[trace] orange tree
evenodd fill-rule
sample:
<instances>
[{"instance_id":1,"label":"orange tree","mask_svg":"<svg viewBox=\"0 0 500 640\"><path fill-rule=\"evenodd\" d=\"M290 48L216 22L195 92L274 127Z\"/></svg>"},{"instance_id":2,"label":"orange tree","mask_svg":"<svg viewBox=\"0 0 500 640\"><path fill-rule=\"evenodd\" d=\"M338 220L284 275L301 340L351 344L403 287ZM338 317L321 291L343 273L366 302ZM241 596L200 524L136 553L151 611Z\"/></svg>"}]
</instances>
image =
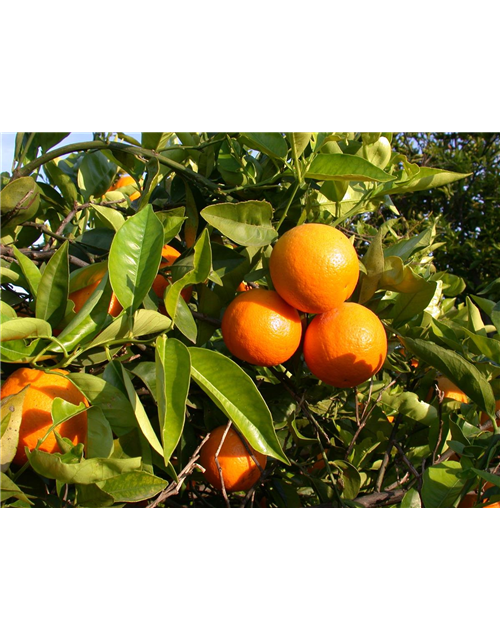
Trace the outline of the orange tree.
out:
<instances>
[{"instance_id":1,"label":"orange tree","mask_svg":"<svg viewBox=\"0 0 500 640\"><path fill-rule=\"evenodd\" d=\"M140 141L120 133L95 135L92 142L59 146L68 134L18 133L12 173L1 175L1 379L25 379L27 383L2 385L1 426L1 501L5 507L220 506L277 507L455 507L470 493L472 505L483 507L499 501L499 441L495 400L500 397L500 307L492 297L467 296L463 279L433 267L433 252L445 250L431 213L408 222L398 211L398 198L419 190L430 192L468 176L411 162L392 148L390 133L143 133ZM34 391L20 369L37 370L64 378L65 383ZM294 244L286 233L309 225L319 231L311 241ZM440 374L464 393L464 403L445 395L435 381ZM87 432L71 439L62 427L79 417ZM65 399L57 390L70 385L76 391ZM281 237L283 241L273 259L273 248Z\"/></svg>"}]
</instances>

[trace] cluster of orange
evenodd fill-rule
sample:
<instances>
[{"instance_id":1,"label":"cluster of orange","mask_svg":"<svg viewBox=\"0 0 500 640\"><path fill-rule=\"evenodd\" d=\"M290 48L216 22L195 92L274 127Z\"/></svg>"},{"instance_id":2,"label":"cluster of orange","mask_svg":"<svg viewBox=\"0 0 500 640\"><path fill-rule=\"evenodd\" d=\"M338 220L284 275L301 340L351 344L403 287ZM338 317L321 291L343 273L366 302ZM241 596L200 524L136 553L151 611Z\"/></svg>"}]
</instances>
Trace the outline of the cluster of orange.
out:
<instances>
[{"instance_id":1,"label":"cluster of orange","mask_svg":"<svg viewBox=\"0 0 500 640\"><path fill-rule=\"evenodd\" d=\"M383 325L375 314L361 304L345 302L354 291L359 277L359 265L356 251L345 235L335 228L321 224L303 224L285 233L275 245L269 263L271 278L276 291L253 289L237 296L227 307L222 320L222 333L225 344L233 355L253 365L274 366L287 361L297 350L302 340L303 322L298 312L317 314L305 331L303 349L305 361L312 373L325 383L342 388L355 386L367 380L381 369L387 354L387 339Z\"/></svg>"}]
</instances>

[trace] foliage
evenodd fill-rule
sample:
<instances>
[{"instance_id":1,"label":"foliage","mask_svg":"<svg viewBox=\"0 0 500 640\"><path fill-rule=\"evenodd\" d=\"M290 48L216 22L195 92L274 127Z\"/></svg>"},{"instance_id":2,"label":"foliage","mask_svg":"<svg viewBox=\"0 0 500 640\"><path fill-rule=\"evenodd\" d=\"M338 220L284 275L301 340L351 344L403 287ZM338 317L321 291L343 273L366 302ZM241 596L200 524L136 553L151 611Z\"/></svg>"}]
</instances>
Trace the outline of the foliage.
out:
<instances>
[{"instance_id":1,"label":"foliage","mask_svg":"<svg viewBox=\"0 0 500 640\"><path fill-rule=\"evenodd\" d=\"M18 470L2 457L1 503L11 507L178 505L193 507L232 505L286 507L327 505L349 507L396 505L403 507L450 507L496 472L499 444L498 427L490 431L480 424L480 411L494 419L500 364L500 307L494 297L465 295L470 274L445 258L461 244L452 233L446 194L462 194L463 220L477 203L466 194L471 179L489 181L489 163L481 174L468 162L436 169L401 152L404 139L393 149L391 133L143 133L140 142L121 134L94 134L94 141L53 148L66 134L18 133L13 175L2 174L1 289L2 339L0 350L3 380L19 366L68 369L72 380L88 399L89 436L85 450L59 437L61 453L31 452L26 466ZM385 323L390 351L381 372L355 389L337 389L320 382L307 370L300 350L282 366L258 367L234 360L221 339L220 321L241 282L272 289L268 266L273 244L286 230L308 221L339 227L351 240L362 260L360 280L351 300L364 304ZM226 497L206 483L196 461L207 433L230 419L254 449L268 456L266 469L252 490ZM468 405L449 401L433 391L436 372L442 372L470 397ZM2 439L15 433L22 397L2 400ZM97 279L101 282L77 314L68 295ZM119 170L132 176L141 188L141 197L132 201L133 185L112 189ZM182 254L168 270L161 268L161 250L168 242ZM160 301L151 288L159 269L173 281ZM113 291L124 309L117 318L107 313ZM489 208L480 213L485 230L493 227ZM419 213L417 195L423 193L428 211ZM194 289L188 304L180 294L187 285ZM441 167L438 137L431 148ZM481 285L486 289L492 275L485 269ZM493 486L485 495L492 501L498 492ZM82 409L68 407L64 417Z\"/></svg>"}]
</instances>

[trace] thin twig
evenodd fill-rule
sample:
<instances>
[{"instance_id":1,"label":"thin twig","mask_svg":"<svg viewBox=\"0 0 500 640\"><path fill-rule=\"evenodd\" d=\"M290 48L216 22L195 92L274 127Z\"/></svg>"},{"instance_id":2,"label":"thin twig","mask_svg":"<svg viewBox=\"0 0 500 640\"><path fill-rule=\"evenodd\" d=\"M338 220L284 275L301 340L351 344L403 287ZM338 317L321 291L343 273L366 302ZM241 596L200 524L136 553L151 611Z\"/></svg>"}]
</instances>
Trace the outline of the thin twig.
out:
<instances>
[{"instance_id":1,"label":"thin twig","mask_svg":"<svg viewBox=\"0 0 500 640\"><path fill-rule=\"evenodd\" d=\"M227 508L231 507L227 494L221 466L219 462L218 457L220 453L226 437L230 429L232 424L230 419L227 424L224 432L215 455L215 462L218 470L221 483L222 492L226 503Z\"/></svg>"},{"instance_id":2,"label":"thin twig","mask_svg":"<svg viewBox=\"0 0 500 640\"><path fill-rule=\"evenodd\" d=\"M41 260L43 261L50 258L55 252L55 250L41 251L26 249L23 248L18 250L28 257L35 260ZM78 266L82 267L89 266L89 263L82 260L71 255L69 255L69 262ZM12 249L4 245L0 245L0 255L15 257Z\"/></svg>"}]
</instances>

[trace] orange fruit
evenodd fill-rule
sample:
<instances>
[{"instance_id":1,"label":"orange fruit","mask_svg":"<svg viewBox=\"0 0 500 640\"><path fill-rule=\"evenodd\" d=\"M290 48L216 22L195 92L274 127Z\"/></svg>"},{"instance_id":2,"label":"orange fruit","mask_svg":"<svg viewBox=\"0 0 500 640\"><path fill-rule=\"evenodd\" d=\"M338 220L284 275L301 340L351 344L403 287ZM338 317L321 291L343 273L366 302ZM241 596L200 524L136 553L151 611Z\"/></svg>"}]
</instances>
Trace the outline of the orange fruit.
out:
<instances>
[{"instance_id":1,"label":"orange fruit","mask_svg":"<svg viewBox=\"0 0 500 640\"><path fill-rule=\"evenodd\" d=\"M74 302L74 308L75 314L79 312L85 303L91 296L100 283L101 279L100 279L80 289L69 294L69 299ZM117 317L123 308L116 297L113 292L108 308L108 312L112 317Z\"/></svg>"},{"instance_id":2,"label":"orange fruit","mask_svg":"<svg viewBox=\"0 0 500 640\"><path fill-rule=\"evenodd\" d=\"M323 224L310 223L301 225L285 232L273 248L269 264L271 277L276 291L293 307L307 313L323 313L339 306L350 297L356 286L359 276L359 265L356 251L345 235L336 228Z\"/></svg>"},{"instance_id":3,"label":"orange fruit","mask_svg":"<svg viewBox=\"0 0 500 640\"><path fill-rule=\"evenodd\" d=\"M284 362L290 358L299 347L302 333L302 326L300 317L297 311L284 301L276 292L263 289L253 289L237 295L228 306L223 316L221 329L224 342L231 353L238 358L254 365L267 366L273 366Z\"/></svg>"},{"instance_id":4,"label":"orange fruit","mask_svg":"<svg viewBox=\"0 0 500 640\"><path fill-rule=\"evenodd\" d=\"M443 375L441 375L436 378L436 382L438 387L443 393L445 398L451 399L463 403L468 403L469 400L465 393L460 390L453 382Z\"/></svg>"},{"instance_id":5,"label":"orange fruit","mask_svg":"<svg viewBox=\"0 0 500 640\"><path fill-rule=\"evenodd\" d=\"M497 502L490 505L485 506L484 508L500 508L500 502Z\"/></svg>"},{"instance_id":6,"label":"orange fruit","mask_svg":"<svg viewBox=\"0 0 500 640\"><path fill-rule=\"evenodd\" d=\"M381 369L387 354L387 340L384 328L378 317L371 311L365 307L356 303L346 303L329 312L316 316L307 328L304 341L304 356L306 363L313 374L325 383L341 388L354 387L367 380Z\"/></svg>"},{"instance_id":7,"label":"orange fruit","mask_svg":"<svg viewBox=\"0 0 500 640\"><path fill-rule=\"evenodd\" d=\"M243 280L239 285L237 289L237 292L242 292L247 291L252 289L253 288L249 285L247 285Z\"/></svg>"},{"instance_id":8,"label":"orange fruit","mask_svg":"<svg viewBox=\"0 0 500 640\"><path fill-rule=\"evenodd\" d=\"M34 449L39 439L43 437L52 424L51 409L54 398L59 397L73 404L78 404L83 401L89 407L87 399L69 379L39 370L28 368L19 368L9 376L2 386L0 397L2 398L19 392L28 385L30 385L24 399L17 451L13 462L18 465L24 464L27 458L24 448ZM62 436L70 439L75 445L81 442L86 443L87 429L87 413L82 413L64 422L55 429ZM42 444L39 450L52 453L59 450L53 430ZM54 371L67 375L67 371L56 369Z\"/></svg>"},{"instance_id":9,"label":"orange fruit","mask_svg":"<svg viewBox=\"0 0 500 640\"><path fill-rule=\"evenodd\" d=\"M218 457L218 461L221 468L226 492L245 491L251 488L259 478L261 473L259 468L245 446L243 438L232 426L227 434ZM205 468L204 476L208 482L218 489L223 489L215 457L226 428L225 424L218 427L211 432L210 437L201 450L199 464ZM248 444L247 444L263 470L266 466L267 456L256 451Z\"/></svg>"},{"instance_id":10,"label":"orange fruit","mask_svg":"<svg viewBox=\"0 0 500 640\"><path fill-rule=\"evenodd\" d=\"M162 248L162 258L160 268L164 268L172 265L181 254L174 248L167 244ZM152 288L156 295L162 300L166 289L169 284L171 284L171 279L165 277L161 274L157 274L153 283ZM192 292L192 287L188 286L182 290L181 295L186 302L190 300Z\"/></svg>"},{"instance_id":11,"label":"orange fruit","mask_svg":"<svg viewBox=\"0 0 500 640\"><path fill-rule=\"evenodd\" d=\"M116 190L126 186L132 185L137 188L135 180L131 176L123 175L116 181L108 191ZM130 200L133 201L139 198L141 194L138 190L136 192L129 196Z\"/></svg>"}]
</instances>

